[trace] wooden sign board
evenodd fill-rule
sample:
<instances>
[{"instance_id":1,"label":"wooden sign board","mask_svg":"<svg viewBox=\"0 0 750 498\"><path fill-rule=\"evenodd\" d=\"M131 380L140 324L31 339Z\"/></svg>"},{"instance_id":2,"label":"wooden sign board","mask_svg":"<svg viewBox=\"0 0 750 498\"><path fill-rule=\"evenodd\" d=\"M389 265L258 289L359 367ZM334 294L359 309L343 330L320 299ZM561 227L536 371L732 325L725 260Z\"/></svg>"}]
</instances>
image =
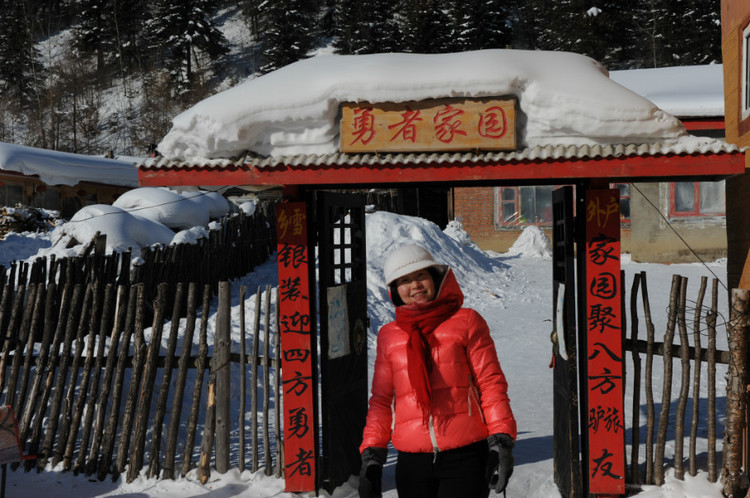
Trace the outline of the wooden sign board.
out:
<instances>
[{"instance_id":1,"label":"wooden sign board","mask_svg":"<svg viewBox=\"0 0 750 498\"><path fill-rule=\"evenodd\" d=\"M313 351L315 336L312 330L309 278L310 253L307 238L307 215L305 202L277 204L276 209L279 285L279 306L281 342L284 419L285 492L316 491L316 461L315 442L318 434L314 412L315 390L312 384L316 382Z\"/></svg>"},{"instance_id":2,"label":"wooden sign board","mask_svg":"<svg viewBox=\"0 0 750 498\"><path fill-rule=\"evenodd\" d=\"M371 104L363 103L343 103L340 130L340 151L347 153L378 152L408 152L486 150L516 150L515 115L516 99L460 99L434 99L416 102Z\"/></svg>"},{"instance_id":3,"label":"wooden sign board","mask_svg":"<svg viewBox=\"0 0 750 498\"><path fill-rule=\"evenodd\" d=\"M587 190L585 199L586 213L586 279L587 391L588 450L589 493L601 495L625 495L625 446L624 425L623 340L621 294L621 255L619 190L615 189Z\"/></svg>"}]
</instances>

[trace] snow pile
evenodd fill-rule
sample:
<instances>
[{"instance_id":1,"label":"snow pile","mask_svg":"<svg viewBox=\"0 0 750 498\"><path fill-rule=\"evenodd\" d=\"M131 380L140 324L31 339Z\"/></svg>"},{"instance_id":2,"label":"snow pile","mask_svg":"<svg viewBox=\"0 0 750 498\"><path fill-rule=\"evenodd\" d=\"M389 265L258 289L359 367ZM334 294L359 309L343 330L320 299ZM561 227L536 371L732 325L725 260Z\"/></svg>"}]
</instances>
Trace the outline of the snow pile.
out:
<instances>
[{"instance_id":1,"label":"snow pile","mask_svg":"<svg viewBox=\"0 0 750 498\"><path fill-rule=\"evenodd\" d=\"M379 211L366 216L367 248L367 280L371 319L371 330L377 331L381 325L394 319L394 309L385 286L383 270L385 260L392 250L407 244L417 244L428 250L437 262L448 265L452 268L465 295L467 306L473 305L479 309L483 308L487 294L497 298L506 294L511 279L507 274L505 264L489 257L472 242L458 241L448 233L456 234L455 224L444 232L433 222L420 218Z\"/></svg>"},{"instance_id":2,"label":"snow pile","mask_svg":"<svg viewBox=\"0 0 750 498\"><path fill-rule=\"evenodd\" d=\"M207 236L210 220L223 216L229 212L229 203L217 193L200 191L183 194L161 188L139 188L125 193L112 205L98 204L84 207L73 216L70 221L55 228L51 236L52 246L39 252L40 257L55 254L58 258L76 256L85 250L97 233L106 235L106 252L125 251L158 244L194 243L199 239ZM183 230L175 234L174 230Z\"/></svg>"},{"instance_id":3,"label":"snow pile","mask_svg":"<svg viewBox=\"0 0 750 498\"><path fill-rule=\"evenodd\" d=\"M187 229L197 226L206 226L211 219L219 218L228 212L229 206L227 201L221 195L214 192L201 192L193 191L182 194L165 188L145 187L125 192L112 205L139 217L152 220L174 229Z\"/></svg>"},{"instance_id":4,"label":"snow pile","mask_svg":"<svg viewBox=\"0 0 750 498\"><path fill-rule=\"evenodd\" d=\"M377 54L350 56L326 55L303 60L262 76L251 79L202 101L173 119L172 129L157 147L167 159L192 160L235 157L247 151L266 156L286 156L300 154L330 154L338 151L338 125L339 105L344 102L403 102L449 97L513 96L518 99L517 128L519 148L548 144L591 144L638 143L677 139L686 133L680 122L645 99L609 79L607 71L596 61L575 53L494 49L450 54Z\"/></svg>"},{"instance_id":5,"label":"snow pile","mask_svg":"<svg viewBox=\"0 0 750 498\"><path fill-rule=\"evenodd\" d=\"M508 251L509 254L542 259L551 259L552 255L552 247L550 239L547 236L538 226L532 225L526 227Z\"/></svg>"}]
</instances>

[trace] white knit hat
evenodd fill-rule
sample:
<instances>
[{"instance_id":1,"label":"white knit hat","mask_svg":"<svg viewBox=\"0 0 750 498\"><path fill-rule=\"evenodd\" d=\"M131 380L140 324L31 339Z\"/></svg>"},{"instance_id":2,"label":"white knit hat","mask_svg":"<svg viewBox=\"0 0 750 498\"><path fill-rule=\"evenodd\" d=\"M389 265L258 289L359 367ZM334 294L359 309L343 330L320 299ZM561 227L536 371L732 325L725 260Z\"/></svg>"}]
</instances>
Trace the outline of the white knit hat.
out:
<instances>
[{"instance_id":1,"label":"white knit hat","mask_svg":"<svg viewBox=\"0 0 750 498\"><path fill-rule=\"evenodd\" d=\"M384 266L384 273L386 286L390 286L397 279L412 272L430 267L435 267L444 272L447 266L435 262L432 256L427 250L420 246L414 245L406 245L393 250L386 259Z\"/></svg>"}]
</instances>

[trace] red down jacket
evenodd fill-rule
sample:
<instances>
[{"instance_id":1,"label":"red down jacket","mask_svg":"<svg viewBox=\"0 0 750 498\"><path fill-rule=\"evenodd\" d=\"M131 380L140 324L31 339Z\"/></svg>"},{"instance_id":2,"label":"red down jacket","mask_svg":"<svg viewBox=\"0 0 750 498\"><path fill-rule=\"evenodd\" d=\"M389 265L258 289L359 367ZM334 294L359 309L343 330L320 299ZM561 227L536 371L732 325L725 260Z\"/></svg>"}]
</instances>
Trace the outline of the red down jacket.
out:
<instances>
[{"instance_id":1,"label":"red down jacket","mask_svg":"<svg viewBox=\"0 0 750 498\"><path fill-rule=\"evenodd\" d=\"M517 431L507 392L507 382L501 369L487 323L476 310L461 308L433 330L431 354L433 365L430 372L432 405L429 423L425 424L408 376L406 348L409 335L394 321L383 326L379 331L370 402L360 452L369 447L386 447L390 439L397 450L408 452L434 452L458 448L478 441L496 433L506 433L515 440ZM463 295L452 272L449 269L435 300L439 300L451 293L457 293L463 303Z\"/></svg>"}]
</instances>

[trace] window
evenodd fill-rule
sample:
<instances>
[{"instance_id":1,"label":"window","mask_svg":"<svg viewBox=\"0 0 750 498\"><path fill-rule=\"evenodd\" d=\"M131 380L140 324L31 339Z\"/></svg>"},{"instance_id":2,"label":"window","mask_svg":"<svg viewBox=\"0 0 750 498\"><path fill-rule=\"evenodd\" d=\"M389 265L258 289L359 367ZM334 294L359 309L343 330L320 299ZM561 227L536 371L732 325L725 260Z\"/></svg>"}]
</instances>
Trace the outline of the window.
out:
<instances>
[{"instance_id":1,"label":"window","mask_svg":"<svg viewBox=\"0 0 750 498\"><path fill-rule=\"evenodd\" d=\"M670 185L670 216L699 216L722 215L725 213L725 198L724 181L717 182L675 182Z\"/></svg>"},{"instance_id":2,"label":"window","mask_svg":"<svg viewBox=\"0 0 750 498\"><path fill-rule=\"evenodd\" d=\"M498 195L500 207L499 225L506 227L531 224L542 225L552 225L552 193L556 186L526 186L524 187L504 187L498 188Z\"/></svg>"},{"instance_id":3,"label":"window","mask_svg":"<svg viewBox=\"0 0 750 498\"><path fill-rule=\"evenodd\" d=\"M630 191L630 183L617 183L610 186L611 188L615 188L619 190L620 202L620 217L622 222L629 223L630 221L630 202L631 198Z\"/></svg>"},{"instance_id":4,"label":"window","mask_svg":"<svg viewBox=\"0 0 750 498\"><path fill-rule=\"evenodd\" d=\"M59 190L52 188L47 188L40 191L35 192L33 200L33 206L39 208L51 210L60 210L60 205Z\"/></svg>"},{"instance_id":5,"label":"window","mask_svg":"<svg viewBox=\"0 0 750 498\"><path fill-rule=\"evenodd\" d=\"M499 187L496 193L497 219L496 223L498 227L510 228L515 226L533 224L538 225L551 226L553 220L552 207L552 192L560 186L527 186L523 187ZM609 187L618 189L620 193L621 222L630 223L630 184L626 183L613 184Z\"/></svg>"},{"instance_id":6,"label":"window","mask_svg":"<svg viewBox=\"0 0 750 498\"><path fill-rule=\"evenodd\" d=\"M0 205L4 206L13 207L19 204L23 204L23 189L22 185L7 184L3 183L0 187Z\"/></svg>"},{"instance_id":7,"label":"window","mask_svg":"<svg viewBox=\"0 0 750 498\"><path fill-rule=\"evenodd\" d=\"M741 89L742 100L741 107L741 117L743 120L750 117L750 24L743 30L743 35L741 51L741 62L742 66Z\"/></svg>"}]
</instances>

